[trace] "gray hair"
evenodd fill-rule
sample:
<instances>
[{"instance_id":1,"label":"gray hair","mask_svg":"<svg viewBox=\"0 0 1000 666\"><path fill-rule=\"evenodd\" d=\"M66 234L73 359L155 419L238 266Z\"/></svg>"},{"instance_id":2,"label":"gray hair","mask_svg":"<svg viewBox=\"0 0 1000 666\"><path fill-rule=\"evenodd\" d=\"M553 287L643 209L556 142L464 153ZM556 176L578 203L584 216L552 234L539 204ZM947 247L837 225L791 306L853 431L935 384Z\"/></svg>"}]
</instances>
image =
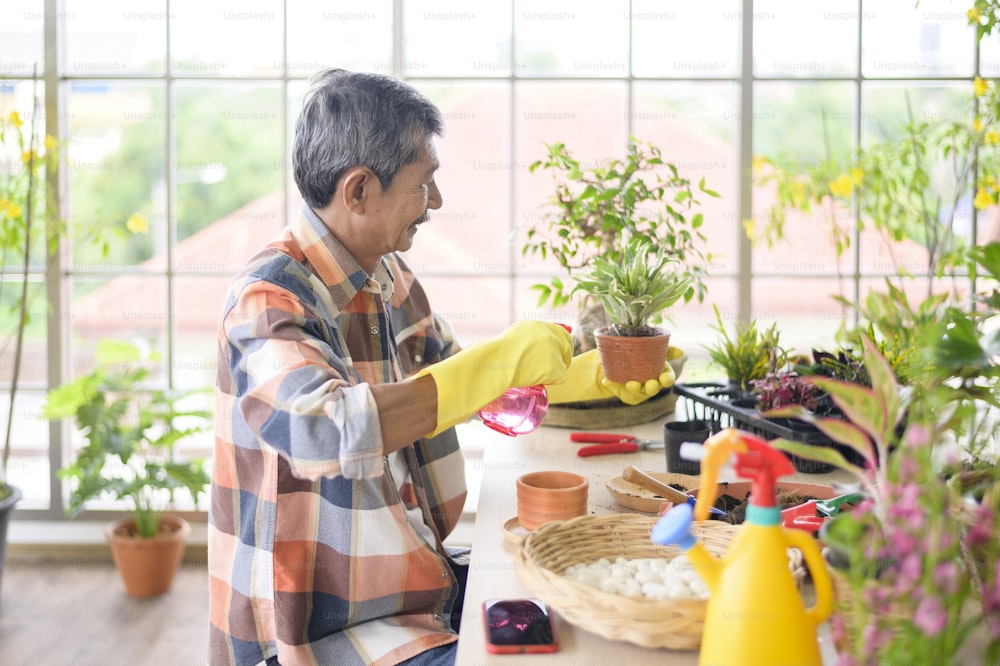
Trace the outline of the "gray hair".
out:
<instances>
[{"instance_id":1,"label":"gray hair","mask_svg":"<svg viewBox=\"0 0 1000 666\"><path fill-rule=\"evenodd\" d=\"M443 134L443 119L438 108L410 85L388 76L328 69L313 76L296 124L292 156L295 181L306 203L315 209L329 205L341 177L347 169L361 165L370 169L387 190L399 170L417 159L419 148L433 136Z\"/></svg>"}]
</instances>

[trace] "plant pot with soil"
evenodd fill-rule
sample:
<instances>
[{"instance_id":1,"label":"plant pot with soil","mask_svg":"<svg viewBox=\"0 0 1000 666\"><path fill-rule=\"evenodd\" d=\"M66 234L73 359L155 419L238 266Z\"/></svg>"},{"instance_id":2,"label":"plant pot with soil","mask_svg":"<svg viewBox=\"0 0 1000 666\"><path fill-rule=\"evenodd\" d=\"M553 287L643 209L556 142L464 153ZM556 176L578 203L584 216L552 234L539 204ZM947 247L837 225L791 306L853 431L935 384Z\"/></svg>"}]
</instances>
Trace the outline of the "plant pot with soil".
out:
<instances>
[{"instance_id":1,"label":"plant pot with soil","mask_svg":"<svg viewBox=\"0 0 1000 666\"><path fill-rule=\"evenodd\" d=\"M200 392L149 388L144 385L156 366L156 357L127 342L103 341L98 345L93 370L49 392L44 410L48 419L71 419L85 442L69 465L58 472L61 478L71 480L69 515L76 516L90 500L106 496L129 503L129 516L111 523L105 531L128 594L141 597L159 595L169 590L174 575L182 559L190 526L178 516L166 513L180 494L188 494L196 504L211 482L200 460L177 460L176 445L210 428L210 412L187 405Z\"/></svg>"},{"instance_id":2,"label":"plant pot with soil","mask_svg":"<svg viewBox=\"0 0 1000 666\"><path fill-rule=\"evenodd\" d=\"M611 381L622 382L635 381L644 382L658 377L663 371L669 349L670 331L658 326L662 321L662 312L682 298L691 285L691 279L680 267L675 258L668 256L663 247L654 245L648 237L636 235L627 242L617 262L597 256L589 269L578 272L574 290L585 293L601 302L610 324L595 331L595 340L605 375Z\"/></svg>"}]
</instances>

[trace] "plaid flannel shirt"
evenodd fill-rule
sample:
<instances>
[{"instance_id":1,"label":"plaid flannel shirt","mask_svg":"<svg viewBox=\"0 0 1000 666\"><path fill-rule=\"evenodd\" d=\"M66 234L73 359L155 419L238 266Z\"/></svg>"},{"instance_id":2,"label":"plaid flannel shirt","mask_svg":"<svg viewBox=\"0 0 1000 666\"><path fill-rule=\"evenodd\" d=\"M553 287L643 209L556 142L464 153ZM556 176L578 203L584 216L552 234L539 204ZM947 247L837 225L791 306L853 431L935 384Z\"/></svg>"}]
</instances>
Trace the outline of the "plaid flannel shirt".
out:
<instances>
[{"instance_id":1,"label":"plaid flannel shirt","mask_svg":"<svg viewBox=\"0 0 1000 666\"><path fill-rule=\"evenodd\" d=\"M440 542L456 524L465 500L464 462L453 430L401 450L409 478L394 478L383 450L377 410L368 385L395 381L458 350L447 325L433 316L422 288L398 255L388 255L370 278L312 211L305 207L302 216L248 263L231 287L220 326L215 449L209 528L210 622L209 657L210 664L255 664L276 657L281 664L392 664L457 639L447 618L458 589ZM411 524L416 506L437 543L429 544Z\"/></svg>"}]
</instances>

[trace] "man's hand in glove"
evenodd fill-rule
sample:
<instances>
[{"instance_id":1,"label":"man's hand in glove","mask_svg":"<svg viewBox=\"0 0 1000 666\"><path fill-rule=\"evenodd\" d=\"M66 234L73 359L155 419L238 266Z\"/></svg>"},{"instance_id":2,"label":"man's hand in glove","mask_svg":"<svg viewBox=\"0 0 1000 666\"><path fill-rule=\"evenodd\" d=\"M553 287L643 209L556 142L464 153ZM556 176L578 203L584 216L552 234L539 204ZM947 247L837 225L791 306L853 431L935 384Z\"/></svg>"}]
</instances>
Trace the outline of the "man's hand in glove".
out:
<instances>
[{"instance_id":1,"label":"man's hand in glove","mask_svg":"<svg viewBox=\"0 0 1000 666\"><path fill-rule=\"evenodd\" d=\"M573 344L570 334L561 325L530 320L514 323L497 336L465 349L456 354L417 373L413 378L429 375L434 379L437 389L437 423L433 435L464 421L509 388L540 384L556 385L565 381L572 356Z\"/></svg>"},{"instance_id":2,"label":"man's hand in glove","mask_svg":"<svg viewBox=\"0 0 1000 666\"><path fill-rule=\"evenodd\" d=\"M546 386L550 404L590 401L614 397L629 405L639 404L658 394L662 389L672 386L677 379L673 369L667 362L659 377L645 382L631 381L623 384L609 380L605 377L597 350L591 350L572 358L566 381L558 385Z\"/></svg>"}]
</instances>

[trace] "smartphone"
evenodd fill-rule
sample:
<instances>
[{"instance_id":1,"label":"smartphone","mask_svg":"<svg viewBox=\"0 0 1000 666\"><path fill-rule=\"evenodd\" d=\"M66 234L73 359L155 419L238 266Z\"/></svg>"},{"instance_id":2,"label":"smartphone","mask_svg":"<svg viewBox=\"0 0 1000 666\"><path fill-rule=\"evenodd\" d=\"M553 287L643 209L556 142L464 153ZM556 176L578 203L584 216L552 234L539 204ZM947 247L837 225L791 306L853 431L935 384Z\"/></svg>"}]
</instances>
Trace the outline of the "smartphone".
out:
<instances>
[{"instance_id":1,"label":"smartphone","mask_svg":"<svg viewBox=\"0 0 1000 666\"><path fill-rule=\"evenodd\" d=\"M542 600L531 598L519 599L489 599L483 602L487 651L492 654L550 653L558 651L558 643L549 609Z\"/></svg>"}]
</instances>

